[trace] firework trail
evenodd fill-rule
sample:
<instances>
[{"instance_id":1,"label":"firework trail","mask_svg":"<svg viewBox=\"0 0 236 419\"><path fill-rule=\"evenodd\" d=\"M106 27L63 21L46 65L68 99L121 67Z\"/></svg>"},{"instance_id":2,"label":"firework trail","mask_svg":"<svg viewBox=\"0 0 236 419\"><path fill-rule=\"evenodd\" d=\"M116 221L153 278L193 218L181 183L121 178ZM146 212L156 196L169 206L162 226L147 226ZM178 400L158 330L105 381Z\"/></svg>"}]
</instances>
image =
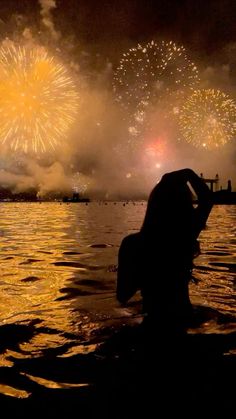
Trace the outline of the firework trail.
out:
<instances>
[{"instance_id":1,"label":"firework trail","mask_svg":"<svg viewBox=\"0 0 236 419\"><path fill-rule=\"evenodd\" d=\"M52 151L61 143L66 139L69 129L76 118L78 111L78 103L79 97L74 83L64 66L53 57L48 54L44 48L37 47L33 48L12 45L0 48L0 115L1 119L0 132L0 146L12 152L22 152L26 154L37 154Z\"/></svg>"}]
</instances>

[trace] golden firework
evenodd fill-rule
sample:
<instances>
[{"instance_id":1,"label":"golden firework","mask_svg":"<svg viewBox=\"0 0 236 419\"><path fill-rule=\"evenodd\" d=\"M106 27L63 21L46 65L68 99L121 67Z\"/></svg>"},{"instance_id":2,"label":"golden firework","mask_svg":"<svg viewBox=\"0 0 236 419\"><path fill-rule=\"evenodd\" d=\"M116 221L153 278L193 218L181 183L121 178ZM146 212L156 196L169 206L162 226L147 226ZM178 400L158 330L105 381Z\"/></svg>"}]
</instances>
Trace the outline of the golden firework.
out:
<instances>
[{"instance_id":1,"label":"golden firework","mask_svg":"<svg viewBox=\"0 0 236 419\"><path fill-rule=\"evenodd\" d=\"M159 108L163 115L169 116L173 119L178 111L176 104L181 103L186 93L193 91L199 81L199 76L197 67L189 58L184 46L178 45L172 41L167 42L165 41L155 42L153 40L145 45L139 44L135 47L124 53L115 72L113 83L113 87L116 97L116 99L125 110L124 118L127 122L128 128L129 145L133 151L140 145L140 141L142 137L152 130L150 123L150 116Z\"/></svg>"},{"instance_id":2,"label":"golden firework","mask_svg":"<svg viewBox=\"0 0 236 419\"><path fill-rule=\"evenodd\" d=\"M189 97L181 108L179 114L179 120L180 130L185 140L197 147L211 150L223 146L231 140L236 134L236 106L233 100L225 93L219 90L209 89L202 90L197 90Z\"/></svg>"},{"instance_id":3,"label":"golden firework","mask_svg":"<svg viewBox=\"0 0 236 419\"><path fill-rule=\"evenodd\" d=\"M19 151L28 154L35 154L42 153L54 150L66 137L70 128L76 117L78 109L78 94L75 85L66 68L43 48L39 47L31 48L12 44L7 47L2 46L0 49L0 116L1 120L0 129L0 145L3 147L12 151Z\"/></svg>"},{"instance_id":4,"label":"golden firework","mask_svg":"<svg viewBox=\"0 0 236 419\"><path fill-rule=\"evenodd\" d=\"M199 77L197 67L189 58L184 47L176 44L172 41L167 42L163 41L158 43L152 41L143 46L140 44L136 47L123 54L118 67L115 72L114 81L113 85L117 100L126 108L131 106L139 107L142 102L144 109L150 102L155 103L165 95L178 91L182 91L188 88L193 89L199 81Z\"/></svg>"}]
</instances>

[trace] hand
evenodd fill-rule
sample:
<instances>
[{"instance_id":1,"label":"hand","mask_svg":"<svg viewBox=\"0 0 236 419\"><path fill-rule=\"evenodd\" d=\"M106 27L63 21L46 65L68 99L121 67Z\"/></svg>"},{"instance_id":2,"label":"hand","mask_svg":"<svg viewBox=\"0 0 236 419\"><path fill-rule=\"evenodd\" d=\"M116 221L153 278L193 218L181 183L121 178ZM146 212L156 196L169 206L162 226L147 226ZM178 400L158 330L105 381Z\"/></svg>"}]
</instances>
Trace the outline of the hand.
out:
<instances>
[{"instance_id":1,"label":"hand","mask_svg":"<svg viewBox=\"0 0 236 419\"><path fill-rule=\"evenodd\" d=\"M184 168L186 169L182 169L167 173L164 176L163 174L162 180L166 181L186 183L192 179L198 177L196 173L191 169L189 168Z\"/></svg>"}]
</instances>

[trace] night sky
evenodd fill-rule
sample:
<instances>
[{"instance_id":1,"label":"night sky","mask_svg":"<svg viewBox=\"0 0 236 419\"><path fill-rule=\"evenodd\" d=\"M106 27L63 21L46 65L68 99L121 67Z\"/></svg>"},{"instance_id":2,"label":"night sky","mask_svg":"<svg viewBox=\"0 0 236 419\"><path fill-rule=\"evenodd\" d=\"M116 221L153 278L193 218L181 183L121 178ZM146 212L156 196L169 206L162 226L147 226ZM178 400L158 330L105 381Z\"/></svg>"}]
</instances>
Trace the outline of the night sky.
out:
<instances>
[{"instance_id":1,"label":"night sky","mask_svg":"<svg viewBox=\"0 0 236 419\"><path fill-rule=\"evenodd\" d=\"M144 42L156 37L168 39L173 39L177 42L182 43L200 57L207 58L213 60L216 53L222 52L227 45L236 42L236 2L232 0L181 0L177 1L165 0L137 0L107 1L99 2L95 0L56 0L56 7L51 12L56 28L62 32L62 38L71 35L76 36L78 40L92 49L99 45L99 52L112 58L117 54L114 48L120 48L127 42ZM20 17L17 22L18 26L31 25L40 27L40 3L36 0L3 0L0 5L1 31L4 35L11 32L13 22Z\"/></svg>"},{"instance_id":2,"label":"night sky","mask_svg":"<svg viewBox=\"0 0 236 419\"><path fill-rule=\"evenodd\" d=\"M174 41L178 46L183 45L191 63L195 63L199 71L201 82L199 89L221 89L234 100L236 99L236 0L181 0L177 1L165 0L109 0L100 2L96 0L0 0L0 36L3 43L9 40L17 45L25 44L43 46L69 68L75 80L79 80L81 103L81 110L74 136L68 143L68 151L55 156L55 161L60 165L60 169L67 182L68 172L72 168L86 176L92 176L96 173L96 188L102 186L103 190L118 191L121 185L120 175L127 184L126 176L138 171L142 175L141 163L135 161L132 171L126 156L125 147L128 135L122 124L117 103L114 103L113 78L123 54L140 43L145 45L153 40L157 43L161 41ZM203 171L209 178L219 170L223 186L230 176L236 185L235 169L236 159L235 142L231 141L228 147L222 147L223 152L209 156L205 151L190 146L184 141L177 143L178 135L174 132L166 133L170 148L161 159L167 163L161 167L159 173L153 172L147 184L139 186L148 190L162 172L188 165L197 171ZM15 164L6 159L1 163L13 185L18 184L18 178L13 180L11 175ZM31 183L32 173L26 162L24 172ZM123 149L121 155L115 154L121 140ZM34 185L38 182L34 173L33 180ZM52 179L58 179L58 170L55 174ZM157 116L155 124L159 127L159 121ZM145 163L145 170L150 166ZM115 155L117 160L114 165Z\"/></svg>"}]
</instances>

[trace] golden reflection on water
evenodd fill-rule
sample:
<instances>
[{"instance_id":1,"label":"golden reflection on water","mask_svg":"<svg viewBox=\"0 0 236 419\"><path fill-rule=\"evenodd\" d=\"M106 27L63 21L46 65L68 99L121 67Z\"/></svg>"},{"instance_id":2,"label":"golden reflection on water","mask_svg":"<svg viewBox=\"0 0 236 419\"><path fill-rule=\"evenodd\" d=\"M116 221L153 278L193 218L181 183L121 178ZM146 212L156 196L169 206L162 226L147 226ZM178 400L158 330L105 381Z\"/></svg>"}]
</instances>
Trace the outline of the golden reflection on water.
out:
<instances>
[{"instance_id":1,"label":"golden reflection on water","mask_svg":"<svg viewBox=\"0 0 236 419\"><path fill-rule=\"evenodd\" d=\"M33 381L47 388L52 389L66 389L75 388L86 387L90 384L86 383L64 383L52 381L41 377L32 376L32 375L24 373L21 374L29 378Z\"/></svg>"},{"instance_id":2,"label":"golden reflection on water","mask_svg":"<svg viewBox=\"0 0 236 419\"><path fill-rule=\"evenodd\" d=\"M55 266L55 262L65 260L64 251L74 249L78 252L80 241L76 239L83 226L83 221L77 224L75 215L70 206L55 204L38 205L32 204L1 204L2 208L0 245L1 243L1 257L0 262L1 276L0 299L1 297L0 318L2 324L28 321L36 318L50 328L63 331L73 332L71 305L68 301L61 302L58 298L62 296L61 291L66 285L66 281L73 276L75 269L69 267ZM28 343L22 344L24 351L33 351L33 348L52 347L60 344L63 339L58 333L54 336L40 333Z\"/></svg>"},{"instance_id":3,"label":"golden reflection on water","mask_svg":"<svg viewBox=\"0 0 236 419\"><path fill-rule=\"evenodd\" d=\"M121 203L104 205L97 203L84 204L36 203L1 203L0 256L1 277L0 282L0 320L2 324L27 321L37 319L50 328L71 333L80 332L83 327L88 331L90 322L83 310L89 306L89 300L100 307L113 299L114 305L115 273L107 273L107 266L117 262L118 247L123 236L140 228L146 205L125 205ZM191 293L195 300L202 299L204 304L209 304L217 308L234 311L235 293L235 266L236 244L235 234L236 228L236 210L234 206L215 206L208 220L208 228L202 232L200 238L202 253L195 261L196 268L193 272L199 281L199 286L191 285ZM44 333L39 334L43 346L56 344L52 338L45 337ZM106 284L109 279L107 289L107 302L105 298L105 290L96 290L96 281ZM78 280L94 280L95 287L78 286ZM93 318L91 328L96 330L96 318ZM38 340L34 339L36 347L41 346ZM66 293L72 298L62 298Z\"/></svg>"},{"instance_id":4,"label":"golden reflection on water","mask_svg":"<svg viewBox=\"0 0 236 419\"><path fill-rule=\"evenodd\" d=\"M58 358L67 358L92 352L96 346L91 340L102 327L109 328L118 322L122 323L137 315L135 305L121 310L115 300L115 289L116 273L108 270L109 266L117 263L118 248L123 237L140 229L146 206L142 203L124 205L120 203L101 204L97 203L84 204L36 203L1 203L0 251L0 335L6 333L5 343L1 349L0 366L12 368L17 360L42 357L48 351L55 352ZM202 232L200 238L202 253L195 261L194 275L199 282L190 286L191 299L196 304L216 309L226 314L236 315L235 267L236 263L236 206L215 206L208 220L208 228ZM67 388L70 384L42 378L28 374L28 377L40 384L49 388ZM6 384L0 387L0 393L9 394L15 397L27 397L30 393L12 388ZM208 321L201 328L204 333L215 331L225 334L225 326L216 325L214 321ZM11 340L16 333L6 327L16 325L19 329L19 338ZM228 329L234 326L228 323Z\"/></svg>"},{"instance_id":5,"label":"golden reflection on water","mask_svg":"<svg viewBox=\"0 0 236 419\"><path fill-rule=\"evenodd\" d=\"M17 398L22 399L28 398L31 394L30 392L24 390L18 389L15 388L7 385L1 384L0 385L0 394L5 394L5 395Z\"/></svg>"},{"instance_id":6,"label":"golden reflection on water","mask_svg":"<svg viewBox=\"0 0 236 419\"><path fill-rule=\"evenodd\" d=\"M195 266L194 275L199 281L198 286L191 285L191 291L192 299L199 304L208 306L224 312L228 314L236 314L236 290L235 286L236 280L236 240L235 236L236 230L236 206L214 206L207 223L207 228L203 230L200 236L201 248L202 254L195 260Z\"/></svg>"},{"instance_id":7,"label":"golden reflection on water","mask_svg":"<svg viewBox=\"0 0 236 419\"><path fill-rule=\"evenodd\" d=\"M36 320L34 328L38 333L18 345L19 351L30 356L37 356L45 349L57 347L73 341L76 337L83 341L89 338L90 334L99 327L101 319L97 313L90 317L89 308L94 302L99 310L103 311L104 301L108 302L107 307L114 301L114 287L110 285L107 290L96 291L88 282L88 286L78 287L73 285L75 280L84 280L90 281L99 279L100 283L112 278L114 284L114 273L107 273L108 264L116 263L116 252L124 231L128 226L132 228L135 217L131 216L131 220L119 222L120 210L124 207L120 203L120 208L100 206L99 204L81 205L71 205L56 203L1 203L0 256L0 267L1 271L0 286L0 320L2 325L18 323L23 325ZM101 315L102 319L110 317L109 310ZM117 234L114 229L114 225L121 231ZM72 294L67 298L63 298L68 292ZM10 365L6 356L5 365ZM41 331L42 327L46 327L47 331ZM2 356L2 366L4 361Z\"/></svg>"}]
</instances>

